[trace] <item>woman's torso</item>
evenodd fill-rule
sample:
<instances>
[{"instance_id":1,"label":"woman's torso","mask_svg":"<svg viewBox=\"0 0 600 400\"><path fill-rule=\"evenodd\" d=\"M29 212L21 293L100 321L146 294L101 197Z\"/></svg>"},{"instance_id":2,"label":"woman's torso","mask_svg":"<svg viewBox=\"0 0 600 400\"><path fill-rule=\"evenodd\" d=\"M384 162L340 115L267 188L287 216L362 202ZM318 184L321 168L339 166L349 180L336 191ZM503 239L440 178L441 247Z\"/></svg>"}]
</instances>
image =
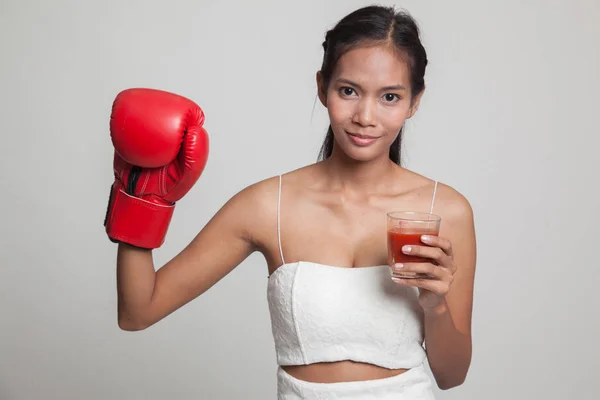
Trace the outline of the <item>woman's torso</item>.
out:
<instances>
[{"instance_id":1,"label":"woman's torso","mask_svg":"<svg viewBox=\"0 0 600 400\"><path fill-rule=\"evenodd\" d=\"M381 188L374 188L373 195L361 196L336 188L327 179L319 163L283 175L280 186L278 177L272 179L269 191L273 200L272 219L267 220L257 236L260 240L260 249L268 263L268 273L271 277L278 269L297 262L305 262L343 268L370 268L387 265L386 213L393 210L430 211L435 182L407 170L396 168L397 179L391 179L389 184ZM306 365L286 365L281 368L297 379L312 382L342 382L386 378L406 372L407 368L386 368L366 362L342 360L333 362L317 362Z\"/></svg>"}]
</instances>

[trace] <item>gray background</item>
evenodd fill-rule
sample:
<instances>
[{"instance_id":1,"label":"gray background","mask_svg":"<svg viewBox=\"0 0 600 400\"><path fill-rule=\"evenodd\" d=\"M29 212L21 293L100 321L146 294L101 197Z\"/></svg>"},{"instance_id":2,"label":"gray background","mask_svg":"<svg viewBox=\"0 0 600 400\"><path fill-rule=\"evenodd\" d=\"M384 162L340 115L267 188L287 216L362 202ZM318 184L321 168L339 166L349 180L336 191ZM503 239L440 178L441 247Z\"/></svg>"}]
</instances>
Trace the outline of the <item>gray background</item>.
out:
<instances>
[{"instance_id":1,"label":"gray background","mask_svg":"<svg viewBox=\"0 0 600 400\"><path fill-rule=\"evenodd\" d=\"M212 148L205 174L178 206L165 245L154 253L157 268L179 252L228 198L250 183L314 162L327 125L327 112L316 100L315 73L321 63L323 33L348 12L370 3L362 1L129 1L3 0L0 4L0 124L2 157L0 313L0 399L274 399L276 360L266 300L267 271L261 255L254 254L208 292L145 332L123 332L117 326L115 278L116 246L108 241L102 227L112 176L112 147L107 130L111 103L118 90L143 85L172 91L192 98L205 110ZM427 91L418 115L409 122L404 153L407 167L457 188L470 200L475 212L479 251L473 323L474 354L470 372L464 386L438 394L440 399L596 399L599 391L598 256L598 124L600 88L600 1L410 1L394 3L409 10L419 21L431 63L426 76Z\"/></svg>"}]
</instances>

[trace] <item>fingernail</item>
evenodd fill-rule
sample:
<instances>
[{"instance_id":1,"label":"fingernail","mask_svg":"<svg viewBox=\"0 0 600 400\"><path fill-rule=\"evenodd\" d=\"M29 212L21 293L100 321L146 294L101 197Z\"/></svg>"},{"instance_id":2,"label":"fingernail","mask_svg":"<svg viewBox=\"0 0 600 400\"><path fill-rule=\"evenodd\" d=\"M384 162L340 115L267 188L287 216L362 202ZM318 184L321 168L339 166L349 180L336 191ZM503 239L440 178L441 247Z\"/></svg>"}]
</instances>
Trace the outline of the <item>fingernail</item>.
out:
<instances>
[{"instance_id":1,"label":"fingernail","mask_svg":"<svg viewBox=\"0 0 600 400\"><path fill-rule=\"evenodd\" d=\"M396 269L401 269L405 266L401 263L396 263L395 266Z\"/></svg>"},{"instance_id":2,"label":"fingernail","mask_svg":"<svg viewBox=\"0 0 600 400\"><path fill-rule=\"evenodd\" d=\"M422 235L424 236L421 236L421 239L425 242L429 242L431 241L431 237L426 235Z\"/></svg>"},{"instance_id":3,"label":"fingernail","mask_svg":"<svg viewBox=\"0 0 600 400\"><path fill-rule=\"evenodd\" d=\"M404 253L409 253L411 250L411 246L404 246L402 250L403 250Z\"/></svg>"}]
</instances>

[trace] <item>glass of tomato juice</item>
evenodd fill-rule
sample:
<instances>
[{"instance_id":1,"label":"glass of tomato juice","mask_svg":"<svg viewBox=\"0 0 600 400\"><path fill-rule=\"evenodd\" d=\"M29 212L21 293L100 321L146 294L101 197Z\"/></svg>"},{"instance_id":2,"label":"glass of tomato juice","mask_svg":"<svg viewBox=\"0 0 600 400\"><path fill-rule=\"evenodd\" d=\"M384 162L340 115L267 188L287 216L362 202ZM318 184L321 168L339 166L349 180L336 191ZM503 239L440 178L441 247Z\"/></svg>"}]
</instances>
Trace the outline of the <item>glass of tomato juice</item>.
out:
<instances>
[{"instance_id":1,"label":"glass of tomato juice","mask_svg":"<svg viewBox=\"0 0 600 400\"><path fill-rule=\"evenodd\" d=\"M388 260L391 270L391 276L393 280L399 278L403 279L426 278L425 274L410 272L397 272L391 267L397 263L409 263L430 262L430 260L421 257L408 255L402 252L403 245L425 245L421 240L422 235L438 236L441 222L441 217L430 213L406 211L395 211L387 213Z\"/></svg>"}]
</instances>

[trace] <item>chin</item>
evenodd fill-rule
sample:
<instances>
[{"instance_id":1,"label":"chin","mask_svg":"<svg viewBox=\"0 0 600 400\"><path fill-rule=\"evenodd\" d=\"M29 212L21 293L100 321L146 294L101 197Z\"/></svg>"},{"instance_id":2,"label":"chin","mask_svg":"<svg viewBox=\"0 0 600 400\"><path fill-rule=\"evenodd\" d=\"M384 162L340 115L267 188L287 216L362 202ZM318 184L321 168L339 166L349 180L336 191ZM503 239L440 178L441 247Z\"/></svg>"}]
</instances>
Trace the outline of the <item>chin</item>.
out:
<instances>
[{"instance_id":1,"label":"chin","mask_svg":"<svg viewBox=\"0 0 600 400\"><path fill-rule=\"evenodd\" d=\"M371 154L370 152L360 151L353 151L355 152L350 151L352 152L347 152L346 155L353 160L359 162L368 162L378 158L379 155L375 154Z\"/></svg>"},{"instance_id":2,"label":"chin","mask_svg":"<svg viewBox=\"0 0 600 400\"><path fill-rule=\"evenodd\" d=\"M384 153L380 150L373 147L359 147L350 145L348 146L340 146L338 150L345 154L346 157L354 161L361 162L369 162L377 159L384 156L387 157L389 153L389 150Z\"/></svg>"}]
</instances>

